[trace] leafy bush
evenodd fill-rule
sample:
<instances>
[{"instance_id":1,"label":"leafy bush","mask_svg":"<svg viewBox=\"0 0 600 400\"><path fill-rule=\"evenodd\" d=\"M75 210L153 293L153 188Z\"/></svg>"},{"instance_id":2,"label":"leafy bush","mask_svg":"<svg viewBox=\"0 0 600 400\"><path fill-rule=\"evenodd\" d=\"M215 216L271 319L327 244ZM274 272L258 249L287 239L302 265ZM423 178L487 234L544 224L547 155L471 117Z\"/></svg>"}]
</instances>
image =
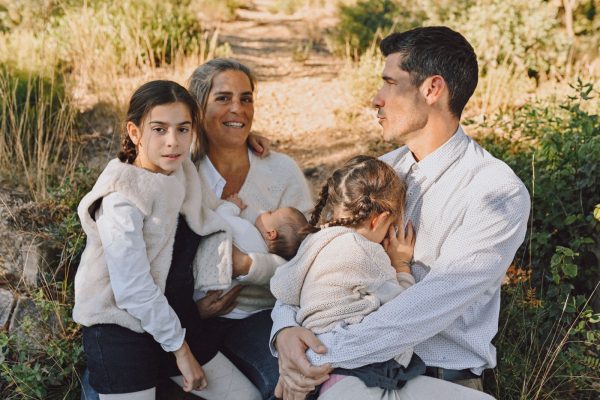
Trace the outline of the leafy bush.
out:
<instances>
[{"instance_id":1,"label":"leafy bush","mask_svg":"<svg viewBox=\"0 0 600 400\"><path fill-rule=\"evenodd\" d=\"M513 284L505 287L501 320L501 331L498 338L499 362L494 381L503 399L595 399L599 391L600 370L595 362L600 355L600 315L593 312L589 302L600 281L600 220L596 210L600 201L600 126L598 116L585 110L592 101L593 85L579 82L575 87L578 93L557 106L529 105L513 113L487 122L481 128L488 133L481 140L484 147L509 164L528 187L532 198L532 215L526 244L517 256L519 268L513 268Z\"/></svg>"},{"instance_id":2,"label":"leafy bush","mask_svg":"<svg viewBox=\"0 0 600 400\"><path fill-rule=\"evenodd\" d=\"M340 21L336 29L334 37L337 44L334 50L339 53L348 52L348 47L355 60L373 44L377 42L392 30L401 31L416 27L423 21L424 15L413 2L394 0L362 0L353 5L340 4L339 9Z\"/></svg>"}]
</instances>

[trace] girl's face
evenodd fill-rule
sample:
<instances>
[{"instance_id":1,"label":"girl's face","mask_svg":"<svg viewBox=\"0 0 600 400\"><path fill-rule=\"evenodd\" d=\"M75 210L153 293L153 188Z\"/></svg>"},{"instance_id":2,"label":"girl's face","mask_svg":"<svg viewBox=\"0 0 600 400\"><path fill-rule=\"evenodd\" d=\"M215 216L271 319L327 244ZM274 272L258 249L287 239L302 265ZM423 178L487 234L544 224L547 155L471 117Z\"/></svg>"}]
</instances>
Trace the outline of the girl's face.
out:
<instances>
[{"instance_id":1,"label":"girl's face","mask_svg":"<svg viewBox=\"0 0 600 400\"><path fill-rule=\"evenodd\" d=\"M182 165L184 160L189 157L190 148L193 139L192 120L189 108L185 103L176 102L156 106L150 110L141 122L140 128L131 121L127 123L127 130L130 137L137 148L137 156L133 164L150 171L169 175Z\"/></svg>"},{"instance_id":2,"label":"girl's face","mask_svg":"<svg viewBox=\"0 0 600 400\"><path fill-rule=\"evenodd\" d=\"M387 212L385 212L378 214L374 214L362 222L356 229L356 231L364 236L369 240L376 243L382 243L385 238L392 223L394 222L395 218Z\"/></svg>"},{"instance_id":3,"label":"girl's face","mask_svg":"<svg viewBox=\"0 0 600 400\"><path fill-rule=\"evenodd\" d=\"M211 90L208 97L205 114L205 126L209 147L214 146L221 148L234 148L245 147L252 124L254 112L252 87L249 78L242 71L231 70L220 73L214 77Z\"/></svg>"}]
</instances>

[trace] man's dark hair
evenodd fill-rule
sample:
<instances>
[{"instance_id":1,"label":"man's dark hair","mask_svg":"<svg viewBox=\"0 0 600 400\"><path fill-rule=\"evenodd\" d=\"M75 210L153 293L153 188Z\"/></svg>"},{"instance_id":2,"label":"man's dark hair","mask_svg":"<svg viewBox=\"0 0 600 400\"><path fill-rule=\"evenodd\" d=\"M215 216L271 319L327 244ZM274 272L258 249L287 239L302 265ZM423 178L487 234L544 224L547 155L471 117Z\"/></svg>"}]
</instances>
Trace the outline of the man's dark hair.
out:
<instances>
[{"instance_id":1,"label":"man's dark hair","mask_svg":"<svg viewBox=\"0 0 600 400\"><path fill-rule=\"evenodd\" d=\"M472 47L461 34L446 27L422 27L399 33L394 33L383 39L380 45L381 52L387 57L391 54L400 53L402 57L399 67L410 74L412 84L418 87L430 76L439 75L443 77L446 82L449 92L449 107L452 114L459 119L466 104L476 88L478 80L478 67L476 55Z\"/></svg>"}]
</instances>

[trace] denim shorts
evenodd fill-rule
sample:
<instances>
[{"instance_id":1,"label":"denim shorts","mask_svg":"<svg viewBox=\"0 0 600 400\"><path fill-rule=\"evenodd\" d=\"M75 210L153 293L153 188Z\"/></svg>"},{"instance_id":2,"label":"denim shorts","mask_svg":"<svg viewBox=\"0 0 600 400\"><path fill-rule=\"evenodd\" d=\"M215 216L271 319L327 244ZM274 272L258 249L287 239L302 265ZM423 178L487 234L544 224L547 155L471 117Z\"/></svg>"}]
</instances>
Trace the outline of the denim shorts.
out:
<instances>
[{"instance_id":1,"label":"denim shorts","mask_svg":"<svg viewBox=\"0 0 600 400\"><path fill-rule=\"evenodd\" d=\"M100 324L83 328L83 342L90 374L90 384L100 394L113 394L135 392L155 387L160 379L181 374L178 369L173 353L165 352L149 333L138 333L115 324ZM165 290L165 296L181 322L182 327L186 329L185 339L197 361L202 365L211 360L216 354L221 340L221 333L207 328L205 321L201 320L193 300L194 280L192 269L192 261L195 256L200 237L190 229L184 218L180 216L175 239L172 262L167 279Z\"/></svg>"},{"instance_id":2,"label":"denim shorts","mask_svg":"<svg viewBox=\"0 0 600 400\"><path fill-rule=\"evenodd\" d=\"M102 324L83 328L83 344L87 359L87 363L90 373L90 384L98 392L104 394L111 394L135 392L155 387L160 377L161 364L165 353L157 342L147 333L138 333L118 325L108 324Z\"/></svg>"}]
</instances>

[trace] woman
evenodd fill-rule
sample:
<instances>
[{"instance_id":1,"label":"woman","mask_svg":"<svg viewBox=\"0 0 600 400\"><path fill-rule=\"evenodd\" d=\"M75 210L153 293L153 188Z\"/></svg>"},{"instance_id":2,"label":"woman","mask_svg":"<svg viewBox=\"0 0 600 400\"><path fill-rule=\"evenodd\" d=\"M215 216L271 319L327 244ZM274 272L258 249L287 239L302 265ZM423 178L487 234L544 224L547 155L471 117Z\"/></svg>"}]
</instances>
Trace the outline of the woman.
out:
<instances>
[{"instance_id":1,"label":"woman","mask_svg":"<svg viewBox=\"0 0 600 400\"><path fill-rule=\"evenodd\" d=\"M189 89L200 105L203 128L200 133L200 147L194 154L203 181L218 198L224 199L236 193L247 206L240 215L253 224L259 214L282 207L294 207L306 214L312 209L313 204L307 184L301 171L292 159L280 153L273 152L261 159L249 151L247 143L254 116L254 97L256 81L250 69L237 61L229 59L214 59L197 68L190 77ZM269 309L275 301L267 291L263 310L251 314L243 310L243 305L251 296L243 296L248 290L256 291L258 287L254 286L244 290L237 300L242 305L234 310L233 303L240 290L232 291L219 299L220 292L209 292L198 304L201 315L206 318L224 314L224 318L211 318L209 322L210 328L223 333L222 352L257 386L265 399L272 394L278 378L278 366L268 347L268 340L272 324ZM251 254L252 263L243 279L267 285L274 271L274 263L267 258Z\"/></svg>"}]
</instances>

